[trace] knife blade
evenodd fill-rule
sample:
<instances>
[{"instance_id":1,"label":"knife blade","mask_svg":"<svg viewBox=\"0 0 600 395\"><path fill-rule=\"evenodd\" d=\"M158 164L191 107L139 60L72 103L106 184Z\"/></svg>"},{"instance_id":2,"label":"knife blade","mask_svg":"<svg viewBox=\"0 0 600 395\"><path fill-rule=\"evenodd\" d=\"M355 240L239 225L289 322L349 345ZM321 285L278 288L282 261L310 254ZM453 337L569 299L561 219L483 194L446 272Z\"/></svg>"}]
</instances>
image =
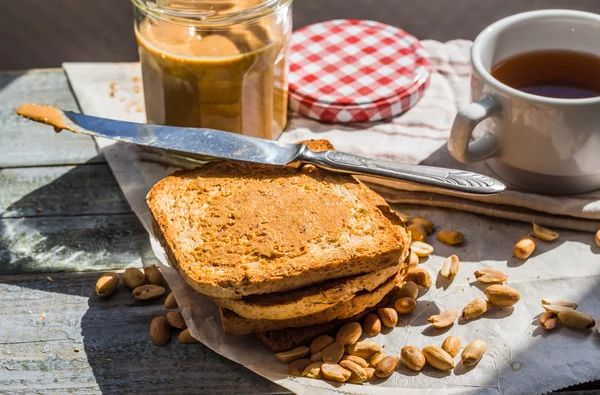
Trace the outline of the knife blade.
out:
<instances>
[{"instance_id":1,"label":"knife blade","mask_svg":"<svg viewBox=\"0 0 600 395\"><path fill-rule=\"evenodd\" d=\"M420 165L412 165L377 159L335 151L313 152L306 145L285 143L211 129L177 127L134 123L89 116L52 107L26 104L19 107L17 113L26 118L77 133L155 148L162 148L183 156L199 157L210 157L258 163L279 166L289 166L298 167L309 164L331 171L391 179L404 182L421 184L468 194L490 195L502 192L505 188L504 184L493 178L473 172Z\"/></svg>"}]
</instances>

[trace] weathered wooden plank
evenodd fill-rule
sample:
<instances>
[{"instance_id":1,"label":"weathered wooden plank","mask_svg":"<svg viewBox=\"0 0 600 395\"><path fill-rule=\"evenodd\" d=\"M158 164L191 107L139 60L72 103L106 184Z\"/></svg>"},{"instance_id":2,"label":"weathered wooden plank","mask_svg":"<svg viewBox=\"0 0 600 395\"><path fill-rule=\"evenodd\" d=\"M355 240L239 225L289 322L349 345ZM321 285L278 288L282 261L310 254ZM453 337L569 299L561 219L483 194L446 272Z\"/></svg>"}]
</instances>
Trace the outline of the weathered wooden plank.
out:
<instances>
[{"instance_id":1,"label":"weathered wooden plank","mask_svg":"<svg viewBox=\"0 0 600 395\"><path fill-rule=\"evenodd\" d=\"M32 122L21 118L14 113L19 104L30 102L53 105L69 110L78 110L76 101L70 89L67 78L62 69L48 69L23 72L8 72L0 73L0 167L16 167L21 166L79 164L90 161L97 162L104 161L99 155L94 142L90 137L70 133L55 134L50 127Z\"/></svg>"},{"instance_id":2,"label":"weathered wooden plank","mask_svg":"<svg viewBox=\"0 0 600 395\"><path fill-rule=\"evenodd\" d=\"M15 168L0 169L0 218L11 218L27 216L98 214L109 214L130 213L131 210L110 169L107 164L85 164L87 165L70 166Z\"/></svg>"},{"instance_id":3,"label":"weathered wooden plank","mask_svg":"<svg viewBox=\"0 0 600 395\"><path fill-rule=\"evenodd\" d=\"M152 317L165 314L161 300L151 303L136 302L121 283L118 290L111 298L104 300L95 296L93 287L100 273L88 272L84 273L66 273L53 275L54 282L49 282L44 275L24 275L0 276L0 393L25 391L87 393L159 393L264 394L287 393L284 389L258 376L245 368L222 357L200 344L188 345L179 344L174 337L167 346L161 348L152 344L147 336Z\"/></svg>"},{"instance_id":4,"label":"weathered wooden plank","mask_svg":"<svg viewBox=\"0 0 600 395\"><path fill-rule=\"evenodd\" d=\"M147 232L133 213L101 216L56 216L33 218L14 218L0 219L0 274L13 273L100 270L142 265L141 262L156 262L150 247Z\"/></svg>"}]
</instances>

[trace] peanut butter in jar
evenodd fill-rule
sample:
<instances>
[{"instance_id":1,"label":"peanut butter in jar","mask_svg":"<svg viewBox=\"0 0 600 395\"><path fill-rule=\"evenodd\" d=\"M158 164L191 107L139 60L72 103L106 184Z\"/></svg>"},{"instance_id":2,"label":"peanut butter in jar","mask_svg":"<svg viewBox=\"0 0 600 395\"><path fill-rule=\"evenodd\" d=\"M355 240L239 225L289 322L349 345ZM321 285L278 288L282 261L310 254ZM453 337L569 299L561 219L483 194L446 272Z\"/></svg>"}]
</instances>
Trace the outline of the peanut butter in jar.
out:
<instances>
[{"instance_id":1,"label":"peanut butter in jar","mask_svg":"<svg viewBox=\"0 0 600 395\"><path fill-rule=\"evenodd\" d=\"M135 7L135 32L139 47L148 123L176 126L210 128L270 139L277 139L285 126L287 118L287 52L291 30L291 0L173 0L157 1L154 5L142 0L132 0Z\"/></svg>"}]
</instances>

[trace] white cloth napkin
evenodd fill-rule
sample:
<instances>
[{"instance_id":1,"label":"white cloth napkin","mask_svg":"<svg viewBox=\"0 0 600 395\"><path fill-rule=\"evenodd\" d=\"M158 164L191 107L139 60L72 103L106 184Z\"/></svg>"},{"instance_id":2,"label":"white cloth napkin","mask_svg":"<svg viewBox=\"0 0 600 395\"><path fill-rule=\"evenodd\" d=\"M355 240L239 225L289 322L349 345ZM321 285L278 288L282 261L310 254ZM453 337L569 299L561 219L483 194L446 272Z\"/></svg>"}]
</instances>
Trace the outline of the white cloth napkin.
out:
<instances>
[{"instance_id":1,"label":"white cloth napkin","mask_svg":"<svg viewBox=\"0 0 600 395\"><path fill-rule=\"evenodd\" d=\"M192 290L169 265L159 244L151 237L153 248L162 264L161 268L177 300L192 335L213 350L298 394L357 394L382 395L403 393L428 395L472 392L486 394L519 394L542 393L582 382L600 379L600 351L596 330L580 332L558 327L551 335L538 328L537 321L541 312L540 298L561 297L579 301L581 310L600 318L600 249L595 246L592 235L565 230L554 243L539 243L535 255L524 263L511 257L513 244L531 229L529 224L487 218L454 210L412 205L393 205L397 209L431 219L439 228L460 228L465 235L465 246L451 247L431 239L436 251L420 266L429 270L435 280L434 286L420 296L416 310L408 316L401 316L397 327L373 339L383 344L387 353L397 355L404 345L424 346L441 344L447 335L459 336L464 344L479 338L486 340L488 352L474 369L466 370L459 362L451 373L443 373L427 367L420 373L409 372L403 365L387 380L373 384L356 385L352 384L337 385L322 381L286 376L287 367L276 360L271 352L253 337L227 337L221 329L217 309L208 299ZM282 137L289 141L307 138L328 138L342 150L404 160L418 163L444 147L447 129L427 127L423 125L450 125L454 112L459 104L468 100L468 42L460 41L444 44L426 40L423 45L439 60L428 95L411 111L389 124L380 124L366 131L312 133L304 129L290 132ZM65 68L83 112L92 115L134 121L144 121L143 104L138 64L64 64ZM172 172L177 167L167 164L162 156L132 146L99 140L99 144L128 201L150 234L151 229L145 196L154 183ZM509 276L509 284L521 293L521 301L513 308L490 311L484 317L468 323L457 323L447 330L432 330L426 319L431 315L450 308L461 310L468 302L484 295L473 279L473 272L484 266L505 270ZM459 274L451 284L437 275L444 258L456 253L462 262ZM302 120L294 117L292 124L300 124Z\"/></svg>"}]
</instances>

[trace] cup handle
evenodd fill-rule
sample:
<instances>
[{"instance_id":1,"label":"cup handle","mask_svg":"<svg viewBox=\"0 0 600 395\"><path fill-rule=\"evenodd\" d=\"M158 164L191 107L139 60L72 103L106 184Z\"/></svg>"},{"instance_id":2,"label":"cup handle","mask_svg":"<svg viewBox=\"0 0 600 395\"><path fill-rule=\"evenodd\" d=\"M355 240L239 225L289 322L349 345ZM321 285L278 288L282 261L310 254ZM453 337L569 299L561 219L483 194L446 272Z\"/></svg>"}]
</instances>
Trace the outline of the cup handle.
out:
<instances>
[{"instance_id":1,"label":"cup handle","mask_svg":"<svg viewBox=\"0 0 600 395\"><path fill-rule=\"evenodd\" d=\"M480 100L469 104L460 109L455 118L451 131L448 143L448 148L451 155L457 160L463 163L469 163L483 160L492 157L498 152L500 145L497 137L488 131L475 141L470 143L473 130L479 123L488 118L502 112L501 104L494 96L487 94Z\"/></svg>"}]
</instances>

